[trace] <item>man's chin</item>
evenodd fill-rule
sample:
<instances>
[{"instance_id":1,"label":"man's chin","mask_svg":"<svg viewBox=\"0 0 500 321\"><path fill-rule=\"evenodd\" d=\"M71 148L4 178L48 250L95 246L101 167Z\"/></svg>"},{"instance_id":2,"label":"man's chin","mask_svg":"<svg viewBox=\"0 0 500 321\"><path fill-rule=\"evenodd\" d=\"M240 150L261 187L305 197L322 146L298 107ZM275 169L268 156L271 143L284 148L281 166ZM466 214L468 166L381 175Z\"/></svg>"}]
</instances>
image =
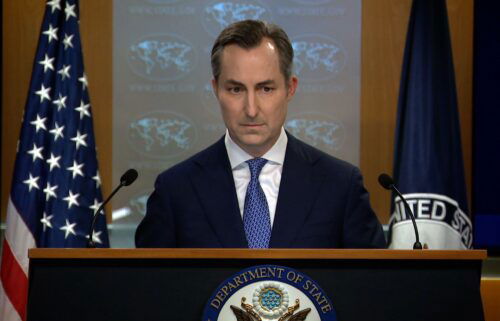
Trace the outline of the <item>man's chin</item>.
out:
<instances>
[{"instance_id":1,"label":"man's chin","mask_svg":"<svg viewBox=\"0 0 500 321\"><path fill-rule=\"evenodd\" d=\"M259 147L263 145L264 145L265 141L262 137L256 135L252 137L247 137L249 136L243 137L244 138L239 141L243 144L242 145L250 147Z\"/></svg>"},{"instance_id":2,"label":"man's chin","mask_svg":"<svg viewBox=\"0 0 500 321\"><path fill-rule=\"evenodd\" d=\"M244 150L251 154L253 154L256 150L260 150L264 148L267 142L267 140L261 135L249 134L245 134L247 135L242 135L238 137L238 139L234 141Z\"/></svg>"},{"instance_id":3,"label":"man's chin","mask_svg":"<svg viewBox=\"0 0 500 321\"><path fill-rule=\"evenodd\" d=\"M262 136L265 129L263 125L257 125L253 126L249 125L247 126L241 126L240 131L241 136L248 135L255 135Z\"/></svg>"}]
</instances>

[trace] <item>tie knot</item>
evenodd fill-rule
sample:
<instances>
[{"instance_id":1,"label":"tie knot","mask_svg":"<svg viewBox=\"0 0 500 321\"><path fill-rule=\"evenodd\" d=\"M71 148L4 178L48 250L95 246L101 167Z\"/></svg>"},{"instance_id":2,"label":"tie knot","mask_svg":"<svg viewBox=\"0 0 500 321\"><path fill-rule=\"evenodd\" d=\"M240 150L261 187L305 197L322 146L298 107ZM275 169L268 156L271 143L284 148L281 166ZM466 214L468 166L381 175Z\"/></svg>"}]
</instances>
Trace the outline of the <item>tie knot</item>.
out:
<instances>
[{"instance_id":1,"label":"tie knot","mask_svg":"<svg viewBox=\"0 0 500 321\"><path fill-rule=\"evenodd\" d=\"M254 158L247 161L246 162L248 163L250 171L251 176L253 177L257 177L259 176L262 169L267 162L267 159L261 158Z\"/></svg>"}]
</instances>

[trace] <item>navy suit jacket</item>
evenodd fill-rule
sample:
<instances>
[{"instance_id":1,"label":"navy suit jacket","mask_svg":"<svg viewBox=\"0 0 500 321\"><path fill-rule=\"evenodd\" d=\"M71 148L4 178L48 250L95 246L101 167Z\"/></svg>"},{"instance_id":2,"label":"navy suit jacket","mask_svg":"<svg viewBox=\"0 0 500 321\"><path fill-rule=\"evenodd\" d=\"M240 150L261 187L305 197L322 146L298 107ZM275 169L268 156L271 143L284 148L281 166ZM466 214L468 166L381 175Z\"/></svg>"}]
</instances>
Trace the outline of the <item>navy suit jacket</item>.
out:
<instances>
[{"instance_id":1,"label":"navy suit jacket","mask_svg":"<svg viewBox=\"0 0 500 321\"><path fill-rule=\"evenodd\" d=\"M368 194L363 186L360 172L356 167L320 151L302 142L288 134L288 140L270 243L271 248L384 248L386 244L381 226L369 204ZM135 239L137 247L234 248L248 248L230 164L223 138L216 143L187 160L180 163L160 174L155 182L155 190L148 200L146 216L137 228Z\"/></svg>"}]
</instances>

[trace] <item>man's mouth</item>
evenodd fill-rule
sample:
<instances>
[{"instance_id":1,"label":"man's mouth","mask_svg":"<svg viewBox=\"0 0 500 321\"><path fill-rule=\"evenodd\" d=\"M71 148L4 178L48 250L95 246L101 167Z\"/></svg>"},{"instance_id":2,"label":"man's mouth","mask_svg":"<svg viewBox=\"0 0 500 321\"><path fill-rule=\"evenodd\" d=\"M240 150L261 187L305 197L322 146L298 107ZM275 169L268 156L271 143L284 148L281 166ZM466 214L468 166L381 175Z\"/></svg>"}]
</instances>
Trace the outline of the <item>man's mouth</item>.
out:
<instances>
[{"instance_id":1,"label":"man's mouth","mask_svg":"<svg viewBox=\"0 0 500 321\"><path fill-rule=\"evenodd\" d=\"M245 124L240 124L245 127L254 128L259 127L264 125L265 124L257 123L249 123Z\"/></svg>"}]
</instances>

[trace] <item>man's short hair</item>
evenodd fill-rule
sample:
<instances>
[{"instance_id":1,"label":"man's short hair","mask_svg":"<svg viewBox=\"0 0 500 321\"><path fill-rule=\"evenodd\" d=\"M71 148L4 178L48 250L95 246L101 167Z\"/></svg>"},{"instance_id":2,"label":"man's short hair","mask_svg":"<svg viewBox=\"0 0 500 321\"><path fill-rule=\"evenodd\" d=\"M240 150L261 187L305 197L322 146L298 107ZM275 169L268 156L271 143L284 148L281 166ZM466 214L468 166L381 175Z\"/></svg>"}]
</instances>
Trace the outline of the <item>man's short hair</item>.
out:
<instances>
[{"instance_id":1,"label":"man's short hair","mask_svg":"<svg viewBox=\"0 0 500 321\"><path fill-rule=\"evenodd\" d=\"M213 76L217 82L221 72L221 56L224 48L229 45L234 44L242 48L249 49L255 48L262 42L263 38L268 38L273 41L278 51L280 67L280 69L285 78L287 84L292 74L293 62L293 49L290 41L287 35L283 29L277 25L257 20L245 20L231 24L222 31L217 38L213 46L211 54L211 63Z\"/></svg>"}]
</instances>

